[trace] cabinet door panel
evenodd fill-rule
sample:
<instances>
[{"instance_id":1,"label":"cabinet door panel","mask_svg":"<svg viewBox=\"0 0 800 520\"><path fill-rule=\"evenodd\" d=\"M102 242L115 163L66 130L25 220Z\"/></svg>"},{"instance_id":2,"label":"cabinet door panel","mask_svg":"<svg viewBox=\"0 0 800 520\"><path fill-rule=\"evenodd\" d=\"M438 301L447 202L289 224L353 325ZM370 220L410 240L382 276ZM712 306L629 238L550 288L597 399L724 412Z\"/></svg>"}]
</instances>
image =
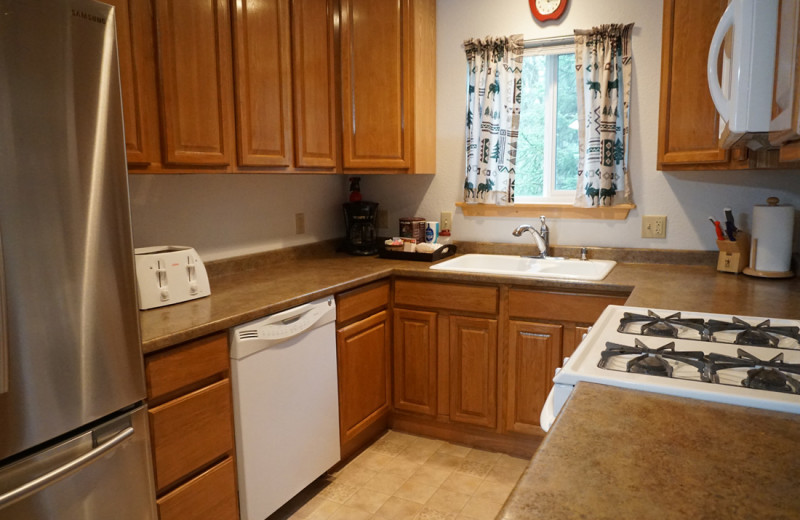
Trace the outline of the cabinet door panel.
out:
<instances>
[{"instance_id":1,"label":"cabinet door panel","mask_svg":"<svg viewBox=\"0 0 800 520\"><path fill-rule=\"evenodd\" d=\"M507 430L521 433L540 434L541 430L539 422L540 413L551 387L555 368L559 366L561 359L562 326L558 325L533 323L511 320L509 325L508 378L507 405Z\"/></svg>"},{"instance_id":2,"label":"cabinet door panel","mask_svg":"<svg viewBox=\"0 0 800 520\"><path fill-rule=\"evenodd\" d=\"M389 351L390 341L387 311L383 311L341 329L337 333L341 444L345 444L370 425L373 420L388 411L390 402L390 366Z\"/></svg>"},{"instance_id":3,"label":"cabinet door panel","mask_svg":"<svg viewBox=\"0 0 800 520\"><path fill-rule=\"evenodd\" d=\"M164 160L171 165L190 165L227 166L232 163L233 129L233 111L230 26L227 0L195 0L191 2L179 2L168 0L156 0L157 28L157 42L162 103Z\"/></svg>"},{"instance_id":4,"label":"cabinet door panel","mask_svg":"<svg viewBox=\"0 0 800 520\"><path fill-rule=\"evenodd\" d=\"M291 71L291 45L289 0L236 0L234 18L234 50L238 155L239 164L245 166L290 166L292 154Z\"/></svg>"},{"instance_id":5,"label":"cabinet door panel","mask_svg":"<svg viewBox=\"0 0 800 520\"><path fill-rule=\"evenodd\" d=\"M295 139L295 162L298 167L333 168L337 161L335 66L335 46L333 26L333 19L335 6L333 0L293 0L292 7L294 109Z\"/></svg>"},{"instance_id":6,"label":"cabinet door panel","mask_svg":"<svg viewBox=\"0 0 800 520\"><path fill-rule=\"evenodd\" d=\"M409 60L407 49L410 28L407 0L376 1L372 0L341 0L341 40L343 160L345 168L408 168L410 164L410 109L408 96Z\"/></svg>"},{"instance_id":7,"label":"cabinet door panel","mask_svg":"<svg viewBox=\"0 0 800 520\"><path fill-rule=\"evenodd\" d=\"M394 407L399 410L434 416L436 412L437 386L437 342L436 312L415 311L404 309L396 309L394 315Z\"/></svg>"},{"instance_id":8,"label":"cabinet door panel","mask_svg":"<svg viewBox=\"0 0 800 520\"><path fill-rule=\"evenodd\" d=\"M716 25L727 5L727 0L664 0L664 24L662 40L662 71L659 128L658 170L683 169L728 169L749 167L747 160L732 159L731 152L719 148L719 117L711 99L706 78L707 53Z\"/></svg>"},{"instance_id":9,"label":"cabinet door panel","mask_svg":"<svg viewBox=\"0 0 800 520\"><path fill-rule=\"evenodd\" d=\"M497 425L497 321L491 319L450 316L450 421L472 424L493 428Z\"/></svg>"},{"instance_id":10,"label":"cabinet door panel","mask_svg":"<svg viewBox=\"0 0 800 520\"><path fill-rule=\"evenodd\" d=\"M150 3L128 0L105 0L116 8L117 41L122 94L127 160L129 164L144 166L160 160L158 148L158 116L153 43L153 15Z\"/></svg>"}]
</instances>

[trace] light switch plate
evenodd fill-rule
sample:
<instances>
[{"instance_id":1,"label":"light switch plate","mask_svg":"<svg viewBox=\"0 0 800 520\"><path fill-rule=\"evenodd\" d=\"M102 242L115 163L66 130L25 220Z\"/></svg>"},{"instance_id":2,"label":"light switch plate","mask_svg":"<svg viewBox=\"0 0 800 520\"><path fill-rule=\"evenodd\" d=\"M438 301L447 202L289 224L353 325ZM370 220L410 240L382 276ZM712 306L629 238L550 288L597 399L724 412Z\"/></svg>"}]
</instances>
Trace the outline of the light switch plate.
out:
<instances>
[{"instance_id":1,"label":"light switch plate","mask_svg":"<svg viewBox=\"0 0 800 520\"><path fill-rule=\"evenodd\" d=\"M452 212L448 211L442 211L440 218L440 231L444 230L448 230L452 231Z\"/></svg>"},{"instance_id":2,"label":"light switch plate","mask_svg":"<svg viewBox=\"0 0 800 520\"><path fill-rule=\"evenodd\" d=\"M642 238L666 238L666 223L667 217L665 216L646 215L642 217L642 230L641 234Z\"/></svg>"}]
</instances>

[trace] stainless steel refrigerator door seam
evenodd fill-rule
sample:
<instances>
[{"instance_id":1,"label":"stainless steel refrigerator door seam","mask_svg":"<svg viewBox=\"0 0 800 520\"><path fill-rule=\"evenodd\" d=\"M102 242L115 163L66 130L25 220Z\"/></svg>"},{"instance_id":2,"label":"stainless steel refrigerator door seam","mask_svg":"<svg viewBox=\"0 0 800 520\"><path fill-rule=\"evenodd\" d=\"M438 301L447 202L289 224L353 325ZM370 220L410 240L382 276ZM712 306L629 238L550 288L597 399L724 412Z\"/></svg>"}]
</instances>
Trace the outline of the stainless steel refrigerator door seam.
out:
<instances>
[{"instance_id":1,"label":"stainless steel refrigerator door seam","mask_svg":"<svg viewBox=\"0 0 800 520\"><path fill-rule=\"evenodd\" d=\"M6 310L5 275L5 271L3 253L2 230L0 227L0 395L8 392L9 385L8 384L9 373L8 364L8 340Z\"/></svg>"},{"instance_id":2,"label":"stainless steel refrigerator door seam","mask_svg":"<svg viewBox=\"0 0 800 520\"><path fill-rule=\"evenodd\" d=\"M129 426L117 434L106 443L102 444L81 456L31 481L0 496L0 509L33 494L78 470L90 464L123 442L134 434L134 428Z\"/></svg>"}]
</instances>

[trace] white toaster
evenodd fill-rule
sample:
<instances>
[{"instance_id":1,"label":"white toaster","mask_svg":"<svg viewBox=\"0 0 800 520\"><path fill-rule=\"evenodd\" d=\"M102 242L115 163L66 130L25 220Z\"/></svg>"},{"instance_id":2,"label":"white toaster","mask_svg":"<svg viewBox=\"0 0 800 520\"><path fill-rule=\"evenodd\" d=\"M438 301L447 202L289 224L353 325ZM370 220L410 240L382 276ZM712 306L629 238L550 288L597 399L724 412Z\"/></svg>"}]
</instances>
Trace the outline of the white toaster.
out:
<instances>
[{"instance_id":1,"label":"white toaster","mask_svg":"<svg viewBox=\"0 0 800 520\"><path fill-rule=\"evenodd\" d=\"M182 302L211 295L207 273L202 261L193 248L182 246L156 246L135 249L135 258L139 309L144 310Z\"/></svg>"}]
</instances>

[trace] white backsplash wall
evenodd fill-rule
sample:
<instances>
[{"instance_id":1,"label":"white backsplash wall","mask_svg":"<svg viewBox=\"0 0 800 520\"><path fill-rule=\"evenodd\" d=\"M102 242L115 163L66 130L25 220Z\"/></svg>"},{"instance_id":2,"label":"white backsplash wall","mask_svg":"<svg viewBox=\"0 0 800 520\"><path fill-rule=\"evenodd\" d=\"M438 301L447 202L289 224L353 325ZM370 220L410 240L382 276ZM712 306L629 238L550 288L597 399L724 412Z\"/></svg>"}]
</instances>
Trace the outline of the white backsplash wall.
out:
<instances>
[{"instance_id":1,"label":"white backsplash wall","mask_svg":"<svg viewBox=\"0 0 800 520\"><path fill-rule=\"evenodd\" d=\"M344 236L345 229L341 204L346 201L347 192L340 175L250 175L236 174L137 175L132 173L129 178L135 247L159 245L184 245L194 247L204 261L247 254L325 240ZM305 213L305 234L295 234L295 213Z\"/></svg>"},{"instance_id":2,"label":"white backsplash wall","mask_svg":"<svg viewBox=\"0 0 800 520\"><path fill-rule=\"evenodd\" d=\"M764 204L767 197L774 195L800 209L800 172L696 172L666 173L656 170L660 77L662 1L658 0L570 0L564 18L543 25L535 22L525 0L437 0L437 174L433 176L384 176L362 180L362 189L369 182L371 197L389 210L390 234L397 233L397 218L415 215L437 220L442 210L454 212L453 238L459 240L505 242L530 241L530 237L516 238L510 234L516 225L539 219L464 217L454 204L463 200L466 63L462 43L466 38L520 33L529 38L571 35L575 28L588 28L607 23L635 23L633 35L633 82L631 116L632 136L629 162L636 206L626 221L552 219L550 227L553 244L563 245L702 250L716 250L714 230L707 217L723 218L723 207L732 207L738 223L745 223L748 230L753 204ZM641 238L641 215L667 215L667 239L645 239ZM795 250L800 246L800 225L795 225Z\"/></svg>"}]
</instances>

